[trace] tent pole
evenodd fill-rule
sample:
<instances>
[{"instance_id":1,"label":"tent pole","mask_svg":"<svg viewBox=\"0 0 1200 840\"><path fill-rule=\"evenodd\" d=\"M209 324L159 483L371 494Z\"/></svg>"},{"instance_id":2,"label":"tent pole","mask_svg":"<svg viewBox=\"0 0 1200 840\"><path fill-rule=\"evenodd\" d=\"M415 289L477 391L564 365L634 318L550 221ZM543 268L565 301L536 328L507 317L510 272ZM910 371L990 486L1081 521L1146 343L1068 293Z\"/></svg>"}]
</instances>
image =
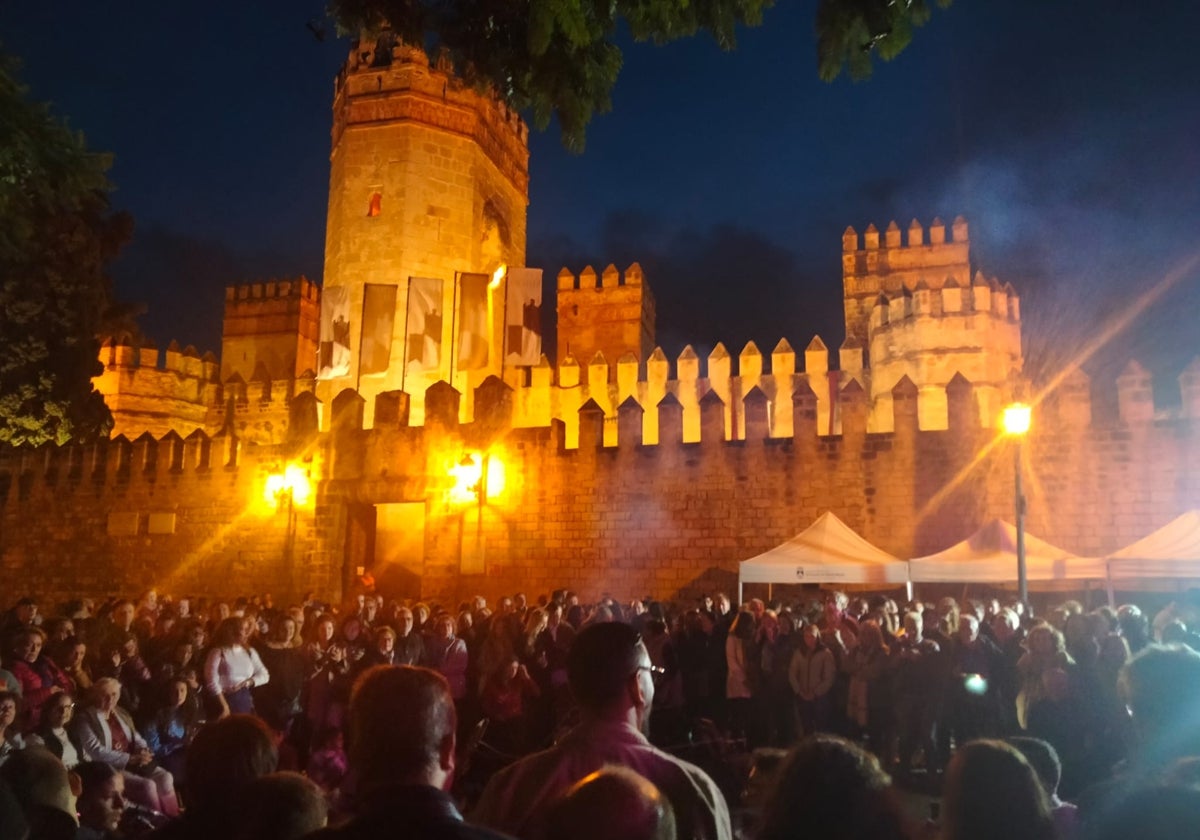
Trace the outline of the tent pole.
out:
<instances>
[{"instance_id":1,"label":"tent pole","mask_svg":"<svg viewBox=\"0 0 1200 840\"><path fill-rule=\"evenodd\" d=\"M738 583L738 601L737 606L739 610L743 602L743 583L741 578L739 574Z\"/></svg>"},{"instance_id":2,"label":"tent pole","mask_svg":"<svg viewBox=\"0 0 1200 840\"><path fill-rule=\"evenodd\" d=\"M1111 573L1111 561L1106 564L1106 589L1109 608L1115 608L1115 597L1113 581Z\"/></svg>"},{"instance_id":3,"label":"tent pole","mask_svg":"<svg viewBox=\"0 0 1200 840\"><path fill-rule=\"evenodd\" d=\"M773 595L773 583L768 582L768 602L772 601Z\"/></svg>"}]
</instances>

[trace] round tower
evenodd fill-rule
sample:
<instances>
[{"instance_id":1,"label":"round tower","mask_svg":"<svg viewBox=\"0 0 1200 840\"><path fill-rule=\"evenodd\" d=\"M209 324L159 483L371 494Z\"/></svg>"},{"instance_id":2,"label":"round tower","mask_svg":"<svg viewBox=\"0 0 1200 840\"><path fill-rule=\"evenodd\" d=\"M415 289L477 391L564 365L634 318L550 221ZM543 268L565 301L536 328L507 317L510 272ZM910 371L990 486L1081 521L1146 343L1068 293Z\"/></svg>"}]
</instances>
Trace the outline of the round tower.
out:
<instances>
[{"instance_id":1,"label":"round tower","mask_svg":"<svg viewBox=\"0 0 1200 840\"><path fill-rule=\"evenodd\" d=\"M872 423L878 431L892 427L892 390L905 375L918 387L920 424L925 429L945 429L948 421L945 387L959 373L973 385L982 424L992 426L1023 368L1019 300L1012 287L970 272L968 226L960 216L953 223L949 242L940 219L931 224L927 241L919 221L910 223L907 243L901 243L901 231L894 221L886 228L882 244L876 227L868 227L860 250L857 233L849 227L843 236L846 325L848 340L865 341L869 359Z\"/></svg>"},{"instance_id":2,"label":"round tower","mask_svg":"<svg viewBox=\"0 0 1200 840\"><path fill-rule=\"evenodd\" d=\"M461 273L491 274L501 265L524 266L528 196L528 130L521 118L493 96L466 85L445 65L432 66L422 50L401 44L388 32L372 42L364 38L355 44L335 84L329 197L323 285L326 317L341 319L333 333L345 344L339 348L322 347L320 396L327 406L344 387L357 388L366 401L369 423L376 394L403 388L419 401L428 385L442 378L461 388L470 384L452 368L457 276ZM436 366L414 376L406 346L406 316L411 278L421 278L423 291L440 288L441 303L425 301L438 312L426 322L430 332L424 340L437 344ZM375 288L364 312L365 288Z\"/></svg>"}]
</instances>

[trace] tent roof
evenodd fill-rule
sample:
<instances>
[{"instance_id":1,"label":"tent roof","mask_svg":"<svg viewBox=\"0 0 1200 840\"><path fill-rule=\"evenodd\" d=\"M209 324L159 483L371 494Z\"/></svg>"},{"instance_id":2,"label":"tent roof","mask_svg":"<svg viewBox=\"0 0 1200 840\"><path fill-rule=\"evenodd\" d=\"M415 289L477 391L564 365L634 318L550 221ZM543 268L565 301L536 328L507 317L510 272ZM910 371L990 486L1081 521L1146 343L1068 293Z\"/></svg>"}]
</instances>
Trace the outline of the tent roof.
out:
<instances>
[{"instance_id":1,"label":"tent roof","mask_svg":"<svg viewBox=\"0 0 1200 840\"><path fill-rule=\"evenodd\" d=\"M1111 576L1115 579L1167 577L1172 578L1200 577L1200 511L1193 510L1183 514L1157 530L1108 557Z\"/></svg>"},{"instance_id":2,"label":"tent roof","mask_svg":"<svg viewBox=\"0 0 1200 840\"><path fill-rule=\"evenodd\" d=\"M907 581L907 564L869 543L832 513L827 511L801 533L770 550L741 562L738 575L743 583L773 583L838 582L900 585Z\"/></svg>"},{"instance_id":3,"label":"tent roof","mask_svg":"<svg viewBox=\"0 0 1200 840\"><path fill-rule=\"evenodd\" d=\"M1016 528L1003 520L993 519L965 540L939 553L908 561L913 582L994 583L1017 580ZM1104 564L1099 558L1082 558L1025 533L1026 578L1030 581L1101 579L1106 577Z\"/></svg>"}]
</instances>

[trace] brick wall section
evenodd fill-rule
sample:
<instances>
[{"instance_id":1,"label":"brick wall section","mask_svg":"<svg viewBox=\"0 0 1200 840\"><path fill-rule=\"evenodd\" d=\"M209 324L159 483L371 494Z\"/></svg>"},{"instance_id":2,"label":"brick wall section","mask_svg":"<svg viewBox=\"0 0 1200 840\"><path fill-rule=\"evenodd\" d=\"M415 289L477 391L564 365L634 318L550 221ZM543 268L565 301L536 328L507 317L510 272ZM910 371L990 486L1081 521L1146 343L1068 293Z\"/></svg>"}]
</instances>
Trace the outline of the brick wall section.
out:
<instances>
[{"instance_id":1,"label":"brick wall section","mask_svg":"<svg viewBox=\"0 0 1200 840\"><path fill-rule=\"evenodd\" d=\"M894 432L866 433L865 395L849 393L840 436L817 436L813 398L799 391L794 437L725 440L721 404L705 400L700 442L680 443L682 418L673 400L658 409L662 443L642 446L633 432L606 448L594 403L582 407L578 449L567 449L564 425L508 431L481 407L513 396L494 380L476 396L479 422L457 425L457 394L445 385L425 396L439 411L421 429L398 426L362 431L362 400L346 391L333 407L334 428L311 439L272 446L238 445L223 437L116 440L96 448L46 449L0 456L0 573L15 591L32 591L47 602L79 594L102 596L156 585L168 591L228 595L269 589L287 598L311 588L329 597L340 595L357 565L369 565L370 537L359 521L376 503L421 502L425 505L425 557L407 570L412 595L454 602L472 593L541 592L568 585L590 598L603 594L670 597L735 585L736 563L786 540L829 508L866 538L900 557L933 553L967 536L991 516L1012 517L1013 449L978 426L971 388L959 378L948 393L951 429L922 432L916 424L915 387L903 380L894 394ZM1188 417L1093 426L1069 422L1082 414L1077 391L1039 406L1037 427L1025 447L1030 532L1080 554L1112 551L1166 523L1200 499L1200 420ZM486 450L506 466L507 487L484 507L485 574L460 575L464 539L474 536L476 507L448 501L449 468L464 452ZM256 508L266 472L288 455L305 458L319 483L314 506L298 512L292 564L286 564L287 514ZM139 513L136 535L109 535L109 513ZM147 534L149 513L175 512L175 534ZM748 428L762 428L748 405Z\"/></svg>"}]
</instances>

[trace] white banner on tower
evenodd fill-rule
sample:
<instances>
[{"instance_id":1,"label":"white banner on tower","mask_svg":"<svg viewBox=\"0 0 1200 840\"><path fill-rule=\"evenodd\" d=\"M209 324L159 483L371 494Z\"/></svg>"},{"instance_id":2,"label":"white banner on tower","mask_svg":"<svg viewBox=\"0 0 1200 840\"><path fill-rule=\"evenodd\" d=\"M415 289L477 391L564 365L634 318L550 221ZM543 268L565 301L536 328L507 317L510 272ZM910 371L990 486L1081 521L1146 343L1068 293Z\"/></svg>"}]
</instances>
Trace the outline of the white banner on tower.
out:
<instances>
[{"instance_id":1,"label":"white banner on tower","mask_svg":"<svg viewBox=\"0 0 1200 840\"><path fill-rule=\"evenodd\" d=\"M349 375L351 358L350 341L349 300L348 288L343 286L324 287L321 295L320 336L319 340L318 379L328 379Z\"/></svg>"},{"instance_id":2,"label":"white banner on tower","mask_svg":"<svg viewBox=\"0 0 1200 840\"><path fill-rule=\"evenodd\" d=\"M408 291L405 363L409 372L416 373L439 369L441 358L442 326L444 321L443 308L443 280L438 278L410 277Z\"/></svg>"},{"instance_id":3,"label":"white banner on tower","mask_svg":"<svg viewBox=\"0 0 1200 840\"><path fill-rule=\"evenodd\" d=\"M505 326L505 364L510 365L538 365L542 351L542 270L531 268L509 268L507 275L507 284Z\"/></svg>"}]
</instances>

